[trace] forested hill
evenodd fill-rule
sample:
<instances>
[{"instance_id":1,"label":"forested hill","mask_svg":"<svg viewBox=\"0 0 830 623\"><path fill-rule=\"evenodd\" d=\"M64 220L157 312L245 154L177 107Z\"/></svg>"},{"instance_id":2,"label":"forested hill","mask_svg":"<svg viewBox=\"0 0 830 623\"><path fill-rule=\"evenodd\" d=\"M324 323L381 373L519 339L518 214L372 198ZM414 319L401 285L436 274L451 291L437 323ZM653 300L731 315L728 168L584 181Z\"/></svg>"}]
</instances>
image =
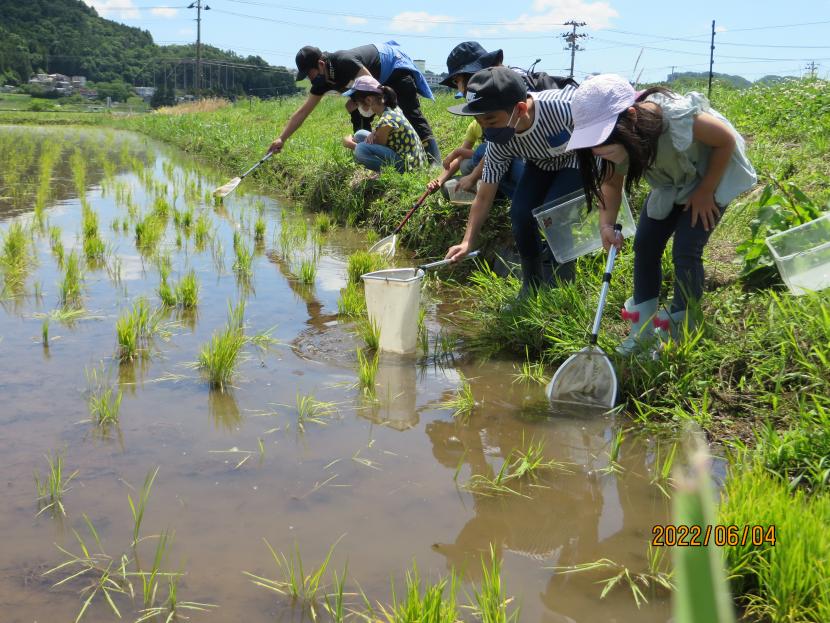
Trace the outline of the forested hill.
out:
<instances>
[{"instance_id":1,"label":"forested hill","mask_svg":"<svg viewBox=\"0 0 830 623\"><path fill-rule=\"evenodd\" d=\"M179 85L186 85L186 72L190 71L191 85L193 65L186 61L195 57L195 46L157 46L149 32L102 18L90 7L80 0L0 0L0 83L24 84L33 73L40 72L86 76L91 82L112 82L123 81L133 85L152 85L159 80L159 69L168 68L168 74L177 63ZM289 73L270 66L259 56L243 56L204 45L204 56L230 69L234 80L225 87L225 79L210 81L210 64L204 68L202 84L211 86L211 91L217 94L252 92L263 95L284 93L294 88L293 79ZM221 73L214 64L214 74Z\"/></svg>"}]
</instances>

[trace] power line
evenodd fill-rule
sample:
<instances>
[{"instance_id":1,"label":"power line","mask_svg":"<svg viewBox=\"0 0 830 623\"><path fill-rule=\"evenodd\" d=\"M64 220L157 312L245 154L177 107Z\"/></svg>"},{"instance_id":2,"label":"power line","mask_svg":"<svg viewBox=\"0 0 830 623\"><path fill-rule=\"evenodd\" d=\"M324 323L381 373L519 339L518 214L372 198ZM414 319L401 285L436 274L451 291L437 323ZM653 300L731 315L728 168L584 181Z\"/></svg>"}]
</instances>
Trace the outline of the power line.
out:
<instances>
[{"instance_id":1,"label":"power line","mask_svg":"<svg viewBox=\"0 0 830 623\"><path fill-rule=\"evenodd\" d=\"M584 33L577 33L576 29L579 27L583 27L587 24L581 21L570 20L565 24L572 27L572 32L568 33L562 33L561 36L568 44L565 49L570 49L571 55L570 72L569 77L573 78L575 57L576 52L584 50L585 49L578 45L578 40L588 36Z\"/></svg>"}]
</instances>

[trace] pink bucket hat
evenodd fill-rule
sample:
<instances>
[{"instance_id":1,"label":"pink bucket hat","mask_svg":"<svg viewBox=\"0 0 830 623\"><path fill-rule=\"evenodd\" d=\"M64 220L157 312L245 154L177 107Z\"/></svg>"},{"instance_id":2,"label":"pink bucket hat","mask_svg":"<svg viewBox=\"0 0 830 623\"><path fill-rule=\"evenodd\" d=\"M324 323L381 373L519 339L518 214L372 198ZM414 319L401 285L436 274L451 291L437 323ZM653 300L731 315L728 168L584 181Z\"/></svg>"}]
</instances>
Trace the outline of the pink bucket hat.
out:
<instances>
[{"instance_id":1,"label":"pink bucket hat","mask_svg":"<svg viewBox=\"0 0 830 623\"><path fill-rule=\"evenodd\" d=\"M382 94L383 92L380 84L374 77L363 75L355 79L351 88L343 93L344 96L350 96L357 92L364 92Z\"/></svg>"},{"instance_id":2,"label":"pink bucket hat","mask_svg":"<svg viewBox=\"0 0 830 623\"><path fill-rule=\"evenodd\" d=\"M589 78L576 89L571 100L571 108L574 125L574 130L567 147L568 150L594 147L604 142L612 132L619 115L636 102L637 93L628 81L616 74L602 74Z\"/></svg>"}]
</instances>

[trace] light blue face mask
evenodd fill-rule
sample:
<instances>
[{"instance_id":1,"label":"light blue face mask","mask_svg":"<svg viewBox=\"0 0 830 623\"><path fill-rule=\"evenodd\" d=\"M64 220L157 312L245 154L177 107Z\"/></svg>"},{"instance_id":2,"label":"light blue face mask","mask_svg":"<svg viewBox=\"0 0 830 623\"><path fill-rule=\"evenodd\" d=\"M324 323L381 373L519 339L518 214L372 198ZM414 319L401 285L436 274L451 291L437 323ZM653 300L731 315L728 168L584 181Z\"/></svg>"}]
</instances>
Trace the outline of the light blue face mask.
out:
<instances>
[{"instance_id":1,"label":"light blue face mask","mask_svg":"<svg viewBox=\"0 0 830 623\"><path fill-rule=\"evenodd\" d=\"M510 124L512 121L515 114L515 108L508 121L507 126L498 128L485 128L483 131L483 136L485 140L497 144L507 144L515 136L516 130L516 125L511 126ZM516 124L518 124L518 120L517 118Z\"/></svg>"}]
</instances>

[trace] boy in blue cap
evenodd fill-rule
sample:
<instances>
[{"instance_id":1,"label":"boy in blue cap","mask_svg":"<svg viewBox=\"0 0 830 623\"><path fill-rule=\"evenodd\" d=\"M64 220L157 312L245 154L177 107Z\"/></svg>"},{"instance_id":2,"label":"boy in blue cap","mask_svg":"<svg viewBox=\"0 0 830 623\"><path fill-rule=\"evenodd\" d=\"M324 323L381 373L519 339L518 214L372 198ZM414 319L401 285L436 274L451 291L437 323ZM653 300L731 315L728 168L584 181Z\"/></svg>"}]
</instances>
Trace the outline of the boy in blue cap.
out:
<instances>
[{"instance_id":1,"label":"boy in blue cap","mask_svg":"<svg viewBox=\"0 0 830 623\"><path fill-rule=\"evenodd\" d=\"M285 142L302 124L328 91L343 93L350 88L355 79L360 76L372 76L382 84L394 88L401 109L418 134L431 160L435 163L441 163L441 156L430 126L420 109L419 94L434 100L433 95L424 77L411 60L393 40L382 44L372 44L334 52L324 52L313 46L305 46L296 54L297 80L310 79L311 87L306 101L289 119L279 136L272 143L269 152L280 152ZM352 116L354 130L365 129L353 101L348 99L346 106Z\"/></svg>"},{"instance_id":2,"label":"boy in blue cap","mask_svg":"<svg viewBox=\"0 0 830 623\"><path fill-rule=\"evenodd\" d=\"M582 180L575 155L566 152L573 126L570 104L575 88L569 85L564 88L533 93L528 91L526 83L516 72L504 67L491 67L478 72L471 77L467 85L466 103L449 109L452 114L473 116L482 128L487 144L482 182L471 208L463 241L449 248L445 258L458 261L473 249L479 232L488 215L497 191L499 182L509 168L512 158L525 158L525 168L512 199L510 215L514 237L521 260L522 280L521 298L542 284L542 240L531 210L581 189ZM554 274L558 279L571 280L574 275L574 262L558 265L554 262Z\"/></svg>"}]
</instances>

